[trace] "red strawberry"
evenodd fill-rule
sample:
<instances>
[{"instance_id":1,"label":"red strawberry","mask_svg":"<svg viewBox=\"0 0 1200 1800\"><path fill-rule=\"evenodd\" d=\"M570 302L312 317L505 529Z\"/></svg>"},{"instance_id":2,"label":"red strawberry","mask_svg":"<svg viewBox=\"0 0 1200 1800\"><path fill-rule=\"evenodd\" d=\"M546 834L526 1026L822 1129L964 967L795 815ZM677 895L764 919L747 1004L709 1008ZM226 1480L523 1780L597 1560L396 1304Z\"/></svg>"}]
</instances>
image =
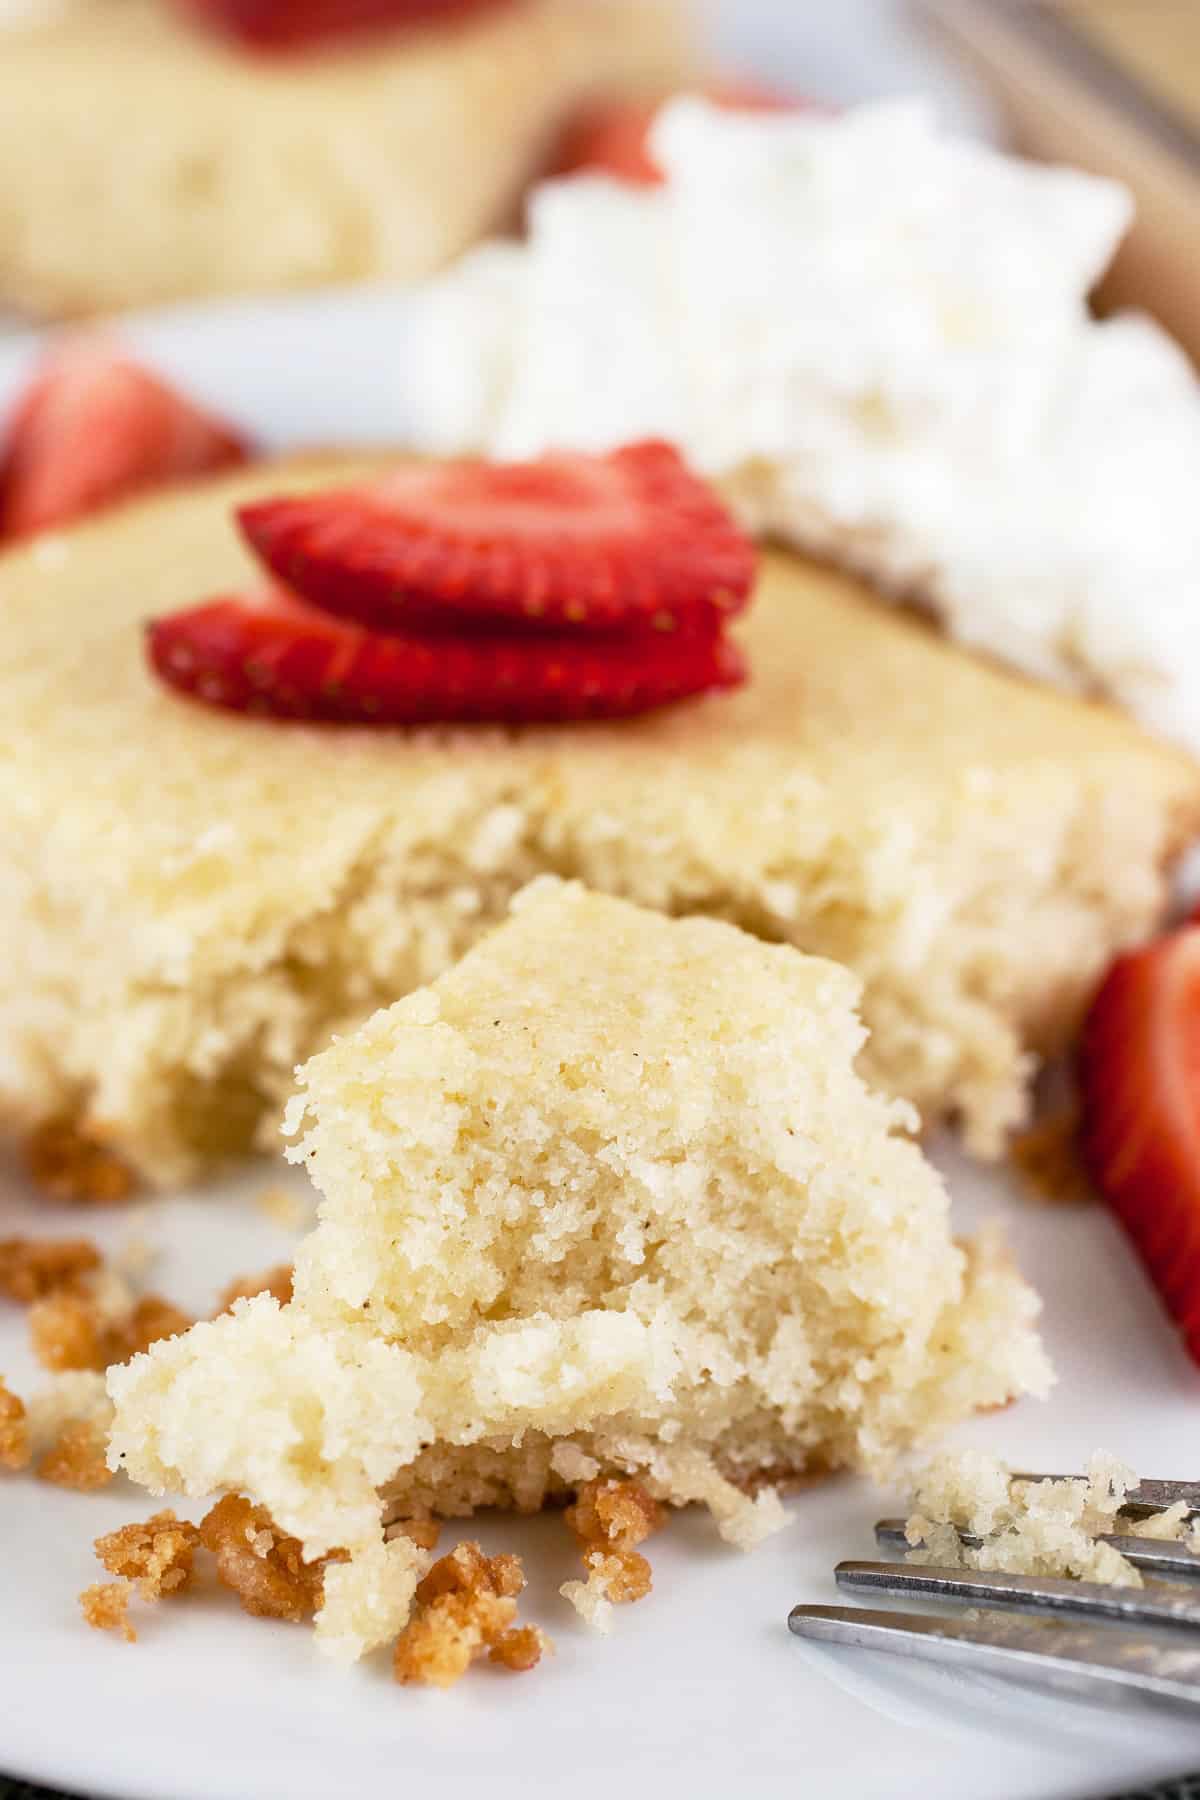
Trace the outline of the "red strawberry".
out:
<instances>
[{"instance_id":1,"label":"red strawberry","mask_svg":"<svg viewBox=\"0 0 1200 1800\"><path fill-rule=\"evenodd\" d=\"M454 628L466 620L507 627L570 627L584 631L689 625L707 631L747 603L757 564L753 547L710 488L693 476L671 445L648 441L602 457L556 454L528 464L453 463L400 465L372 485L262 501L240 509L238 521L257 554L280 580L321 607L381 630Z\"/></svg>"},{"instance_id":2,"label":"red strawberry","mask_svg":"<svg viewBox=\"0 0 1200 1800\"><path fill-rule=\"evenodd\" d=\"M558 177L581 173L601 173L632 185L647 186L661 185L664 177L649 148L649 137L657 113L670 95L661 95L656 98L598 103L586 109L569 125L559 145L550 174ZM804 103L752 83L725 82L711 85L699 91L711 102L728 110L787 111L801 107Z\"/></svg>"},{"instance_id":3,"label":"red strawberry","mask_svg":"<svg viewBox=\"0 0 1200 1800\"><path fill-rule=\"evenodd\" d=\"M1188 925L1116 961L1102 985L1086 1023L1081 1048L1084 1156L1092 1177L1117 1214L1184 1337L1191 1356L1200 1362L1200 926Z\"/></svg>"},{"instance_id":4,"label":"red strawberry","mask_svg":"<svg viewBox=\"0 0 1200 1800\"><path fill-rule=\"evenodd\" d=\"M218 707L302 720L391 724L481 721L518 723L616 717L641 713L710 689L736 687L745 677L739 650L720 633L644 634L631 638L525 637L501 633L448 636L386 635L341 622L277 587L254 594L226 596L160 619L149 627L147 656L160 677L179 690Z\"/></svg>"},{"instance_id":5,"label":"red strawberry","mask_svg":"<svg viewBox=\"0 0 1200 1800\"><path fill-rule=\"evenodd\" d=\"M246 459L246 443L228 426L201 411L155 375L131 361L102 340L86 338L65 344L48 357L15 407L8 426L0 462L0 536L22 535L51 528L142 489L171 479L215 469Z\"/></svg>"},{"instance_id":6,"label":"red strawberry","mask_svg":"<svg viewBox=\"0 0 1200 1800\"><path fill-rule=\"evenodd\" d=\"M195 19L230 36L245 45L259 50L291 50L372 31L439 20L501 4L506 0L174 0L178 8Z\"/></svg>"}]
</instances>

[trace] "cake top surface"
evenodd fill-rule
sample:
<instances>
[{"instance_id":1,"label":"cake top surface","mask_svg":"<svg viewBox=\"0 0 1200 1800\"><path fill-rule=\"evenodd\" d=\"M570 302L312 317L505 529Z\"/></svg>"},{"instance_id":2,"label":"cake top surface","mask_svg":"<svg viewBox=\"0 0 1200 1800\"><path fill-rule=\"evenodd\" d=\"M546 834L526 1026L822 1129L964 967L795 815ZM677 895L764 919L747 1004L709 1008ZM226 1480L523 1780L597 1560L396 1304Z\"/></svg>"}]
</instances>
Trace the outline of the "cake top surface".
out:
<instances>
[{"instance_id":1,"label":"cake top surface","mask_svg":"<svg viewBox=\"0 0 1200 1800\"><path fill-rule=\"evenodd\" d=\"M625 1306L632 1289L690 1291L708 1256L691 1234L706 1215L714 1247L713 1279L788 1256L801 1204L812 1218L856 1187L873 1193L880 1220L917 1187L934 1208L944 1204L936 1178L896 1129L912 1117L905 1107L872 1096L850 1069L866 1035L855 1012L859 983L846 969L708 919L674 920L545 876L516 898L511 918L431 986L401 1000L307 1063L287 1120L327 1205L296 1269L296 1295L314 1313L352 1321L366 1302L375 1327L433 1350L449 1331L492 1315L500 1295L506 1315L573 1318L595 1304ZM740 1238L720 1216L728 1206L739 1214ZM457 1238L448 1275L447 1233Z\"/></svg>"},{"instance_id":2,"label":"cake top surface","mask_svg":"<svg viewBox=\"0 0 1200 1800\"><path fill-rule=\"evenodd\" d=\"M1146 793L1148 805L1194 806L1198 775L1187 759L1152 744L1110 711L1042 691L949 648L920 623L880 608L852 581L785 555L767 554L758 595L740 632L749 652L752 679L744 690L613 725L406 732L296 726L217 713L166 691L146 667L141 636L145 619L258 579L236 533L231 507L253 495L349 480L379 462L336 458L271 465L170 493L2 554L6 634L0 650L0 797L13 816L34 822L61 882L114 890L151 920L140 946L148 961L187 953L201 935L214 945L251 919L266 932L282 908L293 914L324 889L326 873L386 842L411 860L452 840L468 868L486 875L530 832L539 832L542 857L586 833L597 856L682 859L704 891L787 878L840 841L872 854L878 882L908 880L903 842L965 830L982 809L1036 807L1047 793L1084 782Z\"/></svg>"},{"instance_id":3,"label":"cake top surface","mask_svg":"<svg viewBox=\"0 0 1200 1800\"><path fill-rule=\"evenodd\" d=\"M870 1092L853 1065L863 1036L847 971L710 920L675 921L547 876L524 891L509 919L431 987L412 994L309 1062L288 1121L323 1198L317 1228L299 1249L290 1304L260 1296L113 1371L114 1451L137 1480L195 1491L245 1486L314 1550L366 1544L378 1530L377 1493L431 1445L499 1458L537 1442L647 1476L663 1498L707 1500L735 1538L752 1538L766 1515L738 1490L813 1459L875 1467L912 1436L1048 1379L1033 1323L1037 1303L995 1245L971 1253L951 1241L945 1186L904 1130L909 1111Z\"/></svg>"},{"instance_id":4,"label":"cake top surface","mask_svg":"<svg viewBox=\"0 0 1200 1800\"><path fill-rule=\"evenodd\" d=\"M547 446L599 449L636 434L671 437L703 472L721 480L750 523L863 570L900 595L918 594L961 639L1072 690L1108 693L1157 731L1200 749L1200 683L1195 674L1196 565L1200 562L1200 397L1188 358L1151 319L1128 314L1097 322L1086 300L1132 219L1132 196L1111 180L1022 160L946 134L919 100L750 117L687 98L661 114L653 144L667 184L639 191L602 179L549 182L534 193L527 239L478 251L429 289L403 375L420 448L527 456Z\"/></svg>"}]
</instances>

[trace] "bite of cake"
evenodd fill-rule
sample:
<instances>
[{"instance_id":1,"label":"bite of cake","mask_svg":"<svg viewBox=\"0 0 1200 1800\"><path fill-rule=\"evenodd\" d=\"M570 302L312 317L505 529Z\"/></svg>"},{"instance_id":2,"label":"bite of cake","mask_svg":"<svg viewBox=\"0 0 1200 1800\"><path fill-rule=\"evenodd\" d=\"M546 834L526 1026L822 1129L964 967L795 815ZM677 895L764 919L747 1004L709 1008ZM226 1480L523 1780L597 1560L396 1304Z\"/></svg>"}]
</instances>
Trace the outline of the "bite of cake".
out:
<instances>
[{"instance_id":1,"label":"bite of cake","mask_svg":"<svg viewBox=\"0 0 1200 1800\"><path fill-rule=\"evenodd\" d=\"M659 1500L707 1503L726 1538L746 1546L782 1520L774 1486L814 1470L885 1468L898 1450L973 1412L1049 1384L1034 1322L1038 1304L997 1242L954 1243L943 1183L907 1136L912 1110L871 1093L853 1067L863 1040L855 979L845 970L709 920L677 921L546 878L520 896L511 919L437 982L381 1013L307 1065L287 1126L324 1197L319 1225L300 1250L290 1305L261 1295L110 1372L116 1414L109 1456L151 1489L246 1491L315 1557L334 1549L377 1555L382 1512L467 1514L486 1504L533 1510L601 1473L636 1475Z\"/></svg>"}]
</instances>

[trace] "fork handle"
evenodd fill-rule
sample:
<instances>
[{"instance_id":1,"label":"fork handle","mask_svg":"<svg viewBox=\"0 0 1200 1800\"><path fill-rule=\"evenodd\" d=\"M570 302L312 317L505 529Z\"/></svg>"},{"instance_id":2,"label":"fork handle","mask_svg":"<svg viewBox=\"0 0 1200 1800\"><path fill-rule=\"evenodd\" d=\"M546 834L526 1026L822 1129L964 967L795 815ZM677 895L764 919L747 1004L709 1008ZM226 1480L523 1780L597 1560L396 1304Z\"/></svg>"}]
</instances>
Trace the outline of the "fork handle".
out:
<instances>
[{"instance_id":1,"label":"fork handle","mask_svg":"<svg viewBox=\"0 0 1200 1800\"><path fill-rule=\"evenodd\" d=\"M884 1651L917 1660L997 1674L1084 1697L1106 1699L1129 1698L1200 1710L1200 1651L1157 1644L1112 1627L1100 1628L995 1616L973 1620L819 1605L800 1605L789 1614L789 1628L796 1636L829 1644Z\"/></svg>"}]
</instances>

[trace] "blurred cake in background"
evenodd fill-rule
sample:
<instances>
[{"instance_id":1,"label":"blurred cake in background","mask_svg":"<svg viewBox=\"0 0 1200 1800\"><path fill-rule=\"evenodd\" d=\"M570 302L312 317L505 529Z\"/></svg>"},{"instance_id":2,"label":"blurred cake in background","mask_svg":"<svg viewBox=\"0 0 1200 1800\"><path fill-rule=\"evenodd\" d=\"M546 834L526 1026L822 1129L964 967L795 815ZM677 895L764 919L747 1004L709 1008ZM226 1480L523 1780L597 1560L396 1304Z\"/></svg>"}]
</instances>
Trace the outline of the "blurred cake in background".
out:
<instances>
[{"instance_id":1,"label":"blurred cake in background","mask_svg":"<svg viewBox=\"0 0 1200 1800\"><path fill-rule=\"evenodd\" d=\"M373 277L419 279L506 220L576 104L598 96L660 90L688 72L685 0L350 0L271 0L248 7L231 0L61 0L0 13L0 301L40 316L72 316L227 292L282 289Z\"/></svg>"}]
</instances>

